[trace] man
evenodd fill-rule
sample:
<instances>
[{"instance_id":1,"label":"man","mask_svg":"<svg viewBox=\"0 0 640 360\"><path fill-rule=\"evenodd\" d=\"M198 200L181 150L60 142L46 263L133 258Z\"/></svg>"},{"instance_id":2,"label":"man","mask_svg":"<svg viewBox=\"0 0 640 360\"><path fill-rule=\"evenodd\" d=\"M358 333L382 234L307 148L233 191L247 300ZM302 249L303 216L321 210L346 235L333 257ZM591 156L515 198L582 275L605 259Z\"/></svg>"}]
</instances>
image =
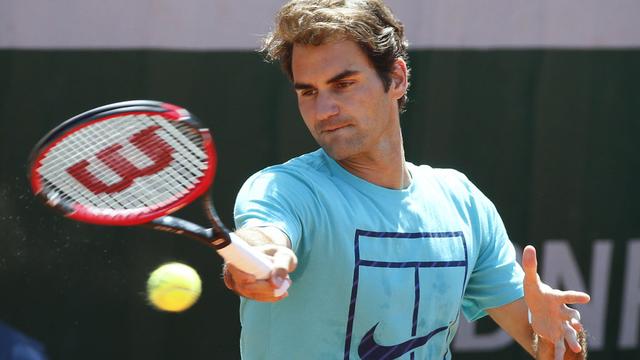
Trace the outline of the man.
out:
<instances>
[{"instance_id":1,"label":"man","mask_svg":"<svg viewBox=\"0 0 640 360\"><path fill-rule=\"evenodd\" d=\"M535 249L527 246L523 256L524 274L516 262L514 248L492 203L463 175L455 171L414 165L405 161L399 115L405 105L409 74L403 26L381 1L300 0L285 4L277 16L275 29L265 41L268 58L280 61L294 85L302 118L321 149L259 172L247 181L238 195L235 211L237 235L270 256L276 269L269 280L258 280L230 265L224 269L225 284L241 296L241 352L244 359L450 359L449 345L457 328L460 310L472 321L488 314L528 352L534 354L534 332L541 336L540 347L547 356L563 357L565 341L573 352L584 351L578 341L579 313L564 304L588 302L588 294L555 290L542 283L537 275ZM285 282L292 283L289 292L277 297L273 291ZM527 319L530 308L533 328Z\"/></svg>"}]
</instances>

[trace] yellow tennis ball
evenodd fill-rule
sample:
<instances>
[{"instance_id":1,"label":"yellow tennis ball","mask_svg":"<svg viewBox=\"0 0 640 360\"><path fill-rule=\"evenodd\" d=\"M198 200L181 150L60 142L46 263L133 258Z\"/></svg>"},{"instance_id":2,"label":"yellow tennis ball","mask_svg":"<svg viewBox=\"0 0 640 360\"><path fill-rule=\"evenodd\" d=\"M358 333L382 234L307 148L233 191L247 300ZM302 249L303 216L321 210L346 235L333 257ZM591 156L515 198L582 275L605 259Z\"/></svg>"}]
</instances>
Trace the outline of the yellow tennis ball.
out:
<instances>
[{"instance_id":1,"label":"yellow tennis ball","mask_svg":"<svg viewBox=\"0 0 640 360\"><path fill-rule=\"evenodd\" d=\"M192 268L184 264L173 262L162 265L152 272L147 282L147 293L149 301L159 310L174 312L180 312L185 310L192 306L198 299L201 293L201 280L197 272Z\"/></svg>"}]
</instances>

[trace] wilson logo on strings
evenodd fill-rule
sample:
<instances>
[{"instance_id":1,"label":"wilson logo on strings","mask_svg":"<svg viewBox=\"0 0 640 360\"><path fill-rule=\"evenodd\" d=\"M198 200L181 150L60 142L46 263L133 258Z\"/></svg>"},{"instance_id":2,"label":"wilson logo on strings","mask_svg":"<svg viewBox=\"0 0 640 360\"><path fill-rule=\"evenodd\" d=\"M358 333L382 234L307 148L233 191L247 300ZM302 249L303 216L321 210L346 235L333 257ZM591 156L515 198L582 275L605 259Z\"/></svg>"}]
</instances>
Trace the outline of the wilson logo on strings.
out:
<instances>
[{"instance_id":1,"label":"wilson logo on strings","mask_svg":"<svg viewBox=\"0 0 640 360\"><path fill-rule=\"evenodd\" d=\"M85 187L95 194L108 193L116 193L128 188L137 178L154 174L164 169L170 164L173 159L172 154L173 148L157 135L156 131L161 127L159 126L151 126L132 135L128 140L129 142L148 157L153 163L143 168L139 168L121 154L122 144L115 144L107 147L96 154L96 158L104 164L122 179L114 184L107 184L98 178L86 168L91 164L87 159L83 160L73 165L66 169L68 173Z\"/></svg>"}]
</instances>

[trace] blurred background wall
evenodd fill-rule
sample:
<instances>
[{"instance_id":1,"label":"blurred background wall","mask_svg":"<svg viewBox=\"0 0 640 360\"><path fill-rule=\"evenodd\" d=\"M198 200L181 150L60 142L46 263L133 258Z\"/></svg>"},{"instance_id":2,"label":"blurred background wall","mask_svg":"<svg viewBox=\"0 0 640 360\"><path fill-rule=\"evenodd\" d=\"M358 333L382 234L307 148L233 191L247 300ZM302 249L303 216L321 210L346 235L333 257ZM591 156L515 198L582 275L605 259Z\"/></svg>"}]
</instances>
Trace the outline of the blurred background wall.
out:
<instances>
[{"instance_id":1,"label":"blurred background wall","mask_svg":"<svg viewBox=\"0 0 640 360\"><path fill-rule=\"evenodd\" d=\"M292 89L276 65L264 63L256 50L282 0L110 0L2 0L0 12L0 320L42 342L50 359L238 359L238 300L225 289L219 277L221 262L213 251L179 237L135 228L110 228L72 223L45 209L30 196L26 178L26 162L31 148L52 126L82 111L111 102L132 99L155 99L182 105L198 115L215 134L221 158L214 193L220 215L229 224L235 193L250 173L316 148L300 118ZM409 107L402 117L408 161L461 170L496 203L513 241L520 247L531 243L539 248L541 277L553 286L589 291L593 302L579 308L590 333L591 359L638 359L640 355L640 155L640 2L633 0L489 0L484 2L455 0L396 0L387 2L405 24L411 45L410 64L413 70ZM146 304L144 289L149 271L166 261L182 261L196 268L204 279L203 297L191 310L177 315L156 312ZM462 323L453 347L457 359L524 359L528 356L487 319L472 324ZM200 219L200 209L187 209L185 216Z\"/></svg>"}]
</instances>

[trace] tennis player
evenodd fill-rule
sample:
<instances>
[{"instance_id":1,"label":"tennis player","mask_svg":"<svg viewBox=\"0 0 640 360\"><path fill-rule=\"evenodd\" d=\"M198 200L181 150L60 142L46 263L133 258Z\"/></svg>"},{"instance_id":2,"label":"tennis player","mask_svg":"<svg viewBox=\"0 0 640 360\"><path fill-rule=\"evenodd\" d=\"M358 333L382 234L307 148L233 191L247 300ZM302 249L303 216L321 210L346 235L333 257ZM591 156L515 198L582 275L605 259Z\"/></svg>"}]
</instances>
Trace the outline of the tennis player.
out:
<instances>
[{"instance_id":1,"label":"tennis player","mask_svg":"<svg viewBox=\"0 0 640 360\"><path fill-rule=\"evenodd\" d=\"M566 349L567 358L582 358L585 350L578 340L580 314L565 305L590 301L587 293L554 290L539 280L534 247L524 248L522 269L516 261L515 251L494 205L464 175L454 170L413 164L405 160L399 115L406 105L410 74L403 26L380 0L303 0L286 3L277 15L275 29L266 38L264 50L269 59L279 61L294 86L302 119L321 148L277 166L267 168L250 177L239 192L235 208L236 234L271 257L276 267L271 279L259 281L229 265L224 272L225 285L242 296L240 310L242 327L241 352L243 359L451 359L450 345L458 326L460 312L473 321L488 314L529 353L535 356L534 339L539 338L540 357L562 359ZM274 290L284 282L293 282L287 294L275 297Z\"/></svg>"}]
</instances>

